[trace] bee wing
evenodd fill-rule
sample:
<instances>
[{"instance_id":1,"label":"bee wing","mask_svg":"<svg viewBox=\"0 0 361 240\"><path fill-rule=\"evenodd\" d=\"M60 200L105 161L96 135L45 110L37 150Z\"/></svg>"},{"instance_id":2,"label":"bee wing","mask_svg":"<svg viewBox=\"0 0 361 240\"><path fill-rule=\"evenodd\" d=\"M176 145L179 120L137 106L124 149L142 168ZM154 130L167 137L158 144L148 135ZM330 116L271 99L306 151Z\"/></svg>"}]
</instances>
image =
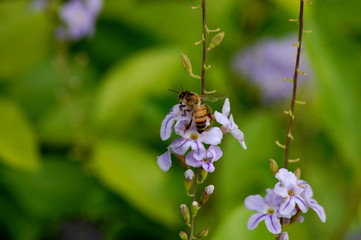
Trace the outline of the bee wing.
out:
<instances>
[{"instance_id":1,"label":"bee wing","mask_svg":"<svg viewBox=\"0 0 361 240\"><path fill-rule=\"evenodd\" d=\"M221 99L223 99L227 97L226 95L222 94L206 94L208 95L203 95L202 97L204 101L213 102L215 102Z\"/></svg>"}]
</instances>

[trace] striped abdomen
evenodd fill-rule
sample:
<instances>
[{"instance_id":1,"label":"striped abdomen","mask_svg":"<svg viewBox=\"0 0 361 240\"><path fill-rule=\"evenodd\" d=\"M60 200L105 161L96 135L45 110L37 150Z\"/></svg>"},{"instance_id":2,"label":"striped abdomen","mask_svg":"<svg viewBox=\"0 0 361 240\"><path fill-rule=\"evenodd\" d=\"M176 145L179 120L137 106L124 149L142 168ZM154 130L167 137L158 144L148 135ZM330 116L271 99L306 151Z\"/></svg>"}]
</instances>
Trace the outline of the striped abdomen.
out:
<instances>
[{"instance_id":1,"label":"striped abdomen","mask_svg":"<svg viewBox=\"0 0 361 240\"><path fill-rule=\"evenodd\" d=\"M198 132L201 133L206 129L206 125L208 113L208 109L206 105L200 105L194 107L194 119L196 127Z\"/></svg>"}]
</instances>

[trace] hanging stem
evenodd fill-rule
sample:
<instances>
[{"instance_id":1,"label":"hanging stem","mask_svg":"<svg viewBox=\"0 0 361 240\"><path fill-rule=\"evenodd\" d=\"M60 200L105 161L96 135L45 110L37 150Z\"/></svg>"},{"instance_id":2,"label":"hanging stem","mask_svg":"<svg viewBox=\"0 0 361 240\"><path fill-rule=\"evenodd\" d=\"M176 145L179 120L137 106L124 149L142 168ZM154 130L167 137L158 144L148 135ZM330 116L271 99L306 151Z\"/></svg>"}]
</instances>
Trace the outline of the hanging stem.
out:
<instances>
[{"instance_id":1,"label":"hanging stem","mask_svg":"<svg viewBox=\"0 0 361 240\"><path fill-rule=\"evenodd\" d=\"M207 34L206 15L206 1L204 0L202 0L202 40L203 42L202 47L203 45L202 52L202 64L201 77L202 91L202 95L205 95L205 73L206 69L205 68L206 64L207 50Z\"/></svg>"},{"instance_id":2,"label":"hanging stem","mask_svg":"<svg viewBox=\"0 0 361 240\"><path fill-rule=\"evenodd\" d=\"M292 114L290 114L289 126L288 128L286 141L285 148L285 158L284 167L288 170L289 156L290 142L292 138L292 130L294 118L294 111L296 99L297 89L297 84L299 69L301 50L302 44L303 24L304 2L304 0L300 0L300 8L298 21L299 23L298 39L297 50L296 60L293 79L293 91L290 110Z\"/></svg>"},{"instance_id":3,"label":"hanging stem","mask_svg":"<svg viewBox=\"0 0 361 240\"><path fill-rule=\"evenodd\" d=\"M197 182L198 178L199 168L196 168L195 173L195 177L194 175L195 182L193 192L193 201L196 201L197 197L196 199L197 187ZM192 216L194 215L192 213L191 224L190 231L190 235L189 239L192 240L194 238L193 235L194 233L195 219L196 216Z\"/></svg>"}]
</instances>

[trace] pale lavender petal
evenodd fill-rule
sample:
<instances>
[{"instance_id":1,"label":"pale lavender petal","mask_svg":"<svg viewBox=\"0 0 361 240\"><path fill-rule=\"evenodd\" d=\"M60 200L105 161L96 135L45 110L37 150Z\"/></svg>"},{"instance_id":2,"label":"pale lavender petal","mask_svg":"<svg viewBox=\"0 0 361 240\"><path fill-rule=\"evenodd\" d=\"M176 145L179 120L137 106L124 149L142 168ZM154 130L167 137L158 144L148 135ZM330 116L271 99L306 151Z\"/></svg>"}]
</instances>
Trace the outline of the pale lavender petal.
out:
<instances>
[{"instance_id":1,"label":"pale lavender petal","mask_svg":"<svg viewBox=\"0 0 361 240\"><path fill-rule=\"evenodd\" d=\"M265 218L265 223L267 228L271 233L275 234L279 234L282 230L281 224L280 223L280 219L276 217L273 215L267 215L269 216Z\"/></svg>"},{"instance_id":2,"label":"pale lavender petal","mask_svg":"<svg viewBox=\"0 0 361 240\"><path fill-rule=\"evenodd\" d=\"M212 145L216 145L220 144L223 137L223 134L219 127L212 127L205 131L199 136L199 140L204 143Z\"/></svg>"},{"instance_id":3,"label":"pale lavender petal","mask_svg":"<svg viewBox=\"0 0 361 240\"><path fill-rule=\"evenodd\" d=\"M254 210L260 212L266 212L267 208L267 206L265 203L263 198L259 195L251 195L247 197L244 202L245 207L250 210Z\"/></svg>"},{"instance_id":4,"label":"pale lavender petal","mask_svg":"<svg viewBox=\"0 0 361 240\"><path fill-rule=\"evenodd\" d=\"M189 139L184 139L183 137L182 141L178 141L178 144L171 147L171 150L176 153L180 155L184 155L191 146L193 141Z\"/></svg>"},{"instance_id":5,"label":"pale lavender petal","mask_svg":"<svg viewBox=\"0 0 361 240\"><path fill-rule=\"evenodd\" d=\"M223 153L220 147L216 146L212 146L214 145L210 146L208 149L208 153L209 151L212 155L212 159L211 160L212 162L216 161L222 157Z\"/></svg>"},{"instance_id":6,"label":"pale lavender petal","mask_svg":"<svg viewBox=\"0 0 361 240\"><path fill-rule=\"evenodd\" d=\"M202 166L205 171L210 172L214 172L215 168L212 162L202 162Z\"/></svg>"},{"instance_id":7,"label":"pale lavender petal","mask_svg":"<svg viewBox=\"0 0 361 240\"><path fill-rule=\"evenodd\" d=\"M276 178L285 185L297 185L297 179L293 172L286 170L288 169L281 168L276 175Z\"/></svg>"},{"instance_id":8,"label":"pale lavender petal","mask_svg":"<svg viewBox=\"0 0 361 240\"><path fill-rule=\"evenodd\" d=\"M293 198L295 202L298 206L302 212L307 212L308 208L306 201L301 197L299 196L292 196L292 198Z\"/></svg>"},{"instance_id":9,"label":"pale lavender petal","mask_svg":"<svg viewBox=\"0 0 361 240\"><path fill-rule=\"evenodd\" d=\"M224 104L222 108L222 114L226 117L228 117L230 113L230 102L228 98L226 98Z\"/></svg>"},{"instance_id":10,"label":"pale lavender petal","mask_svg":"<svg viewBox=\"0 0 361 240\"><path fill-rule=\"evenodd\" d=\"M173 126L176 120L176 116L174 114L170 113L166 115L166 116L162 122L160 130L160 135L162 140L164 141L168 139L171 135Z\"/></svg>"},{"instance_id":11,"label":"pale lavender petal","mask_svg":"<svg viewBox=\"0 0 361 240\"><path fill-rule=\"evenodd\" d=\"M266 189L267 193L265 197L264 198L265 203L269 206L276 208L282 203L283 199L283 198L275 193L274 189Z\"/></svg>"},{"instance_id":12,"label":"pale lavender petal","mask_svg":"<svg viewBox=\"0 0 361 240\"><path fill-rule=\"evenodd\" d=\"M188 135L186 133L186 126L189 124L190 120L186 119L185 120L181 120L177 121L177 122L174 127L176 134L180 135L180 136L188 138L187 137Z\"/></svg>"},{"instance_id":13,"label":"pale lavender petal","mask_svg":"<svg viewBox=\"0 0 361 240\"><path fill-rule=\"evenodd\" d=\"M233 118L233 115L231 114L229 119L229 123L228 127L230 130L237 129L238 129L238 126L235 122Z\"/></svg>"},{"instance_id":14,"label":"pale lavender petal","mask_svg":"<svg viewBox=\"0 0 361 240\"><path fill-rule=\"evenodd\" d=\"M157 161L158 165L162 171L167 172L171 166L172 165L170 151L168 151L166 152L160 156L157 157Z\"/></svg>"},{"instance_id":15,"label":"pale lavender petal","mask_svg":"<svg viewBox=\"0 0 361 240\"><path fill-rule=\"evenodd\" d=\"M230 132L234 138L235 137L237 139L243 148L244 149L245 149L246 151L247 147L244 140L244 135L242 131L238 129L233 129L235 130L231 130Z\"/></svg>"},{"instance_id":16,"label":"pale lavender petal","mask_svg":"<svg viewBox=\"0 0 361 240\"><path fill-rule=\"evenodd\" d=\"M274 190L275 193L283 198L286 198L288 195L288 189L281 183L279 182L275 185Z\"/></svg>"},{"instance_id":17,"label":"pale lavender petal","mask_svg":"<svg viewBox=\"0 0 361 240\"><path fill-rule=\"evenodd\" d=\"M103 1L101 0L88 0L86 1L85 2L85 3L89 12L94 15L98 15L98 14L102 8L103 4Z\"/></svg>"},{"instance_id":18,"label":"pale lavender petal","mask_svg":"<svg viewBox=\"0 0 361 240\"><path fill-rule=\"evenodd\" d=\"M315 211L323 223L324 222L326 221L326 215L324 209L321 205L318 204L316 200L313 199L310 201L311 205L310 207Z\"/></svg>"},{"instance_id":19,"label":"pale lavender petal","mask_svg":"<svg viewBox=\"0 0 361 240\"><path fill-rule=\"evenodd\" d=\"M282 232L279 238L279 240L289 240L289 237L287 232Z\"/></svg>"},{"instance_id":20,"label":"pale lavender petal","mask_svg":"<svg viewBox=\"0 0 361 240\"><path fill-rule=\"evenodd\" d=\"M249 230L252 230L258 226L258 224L268 216L268 214L260 213L256 213L254 214L249 218L247 226Z\"/></svg>"},{"instance_id":21,"label":"pale lavender petal","mask_svg":"<svg viewBox=\"0 0 361 240\"><path fill-rule=\"evenodd\" d=\"M204 145L199 141L193 140L191 140L192 144L191 142L191 147L194 153L193 154L194 158L195 158L199 160L203 160L204 157L206 152Z\"/></svg>"},{"instance_id":22,"label":"pale lavender petal","mask_svg":"<svg viewBox=\"0 0 361 240\"><path fill-rule=\"evenodd\" d=\"M301 223L305 222L304 221L304 217L302 216L298 216L296 220L294 221Z\"/></svg>"},{"instance_id":23,"label":"pale lavender petal","mask_svg":"<svg viewBox=\"0 0 361 240\"><path fill-rule=\"evenodd\" d=\"M216 111L214 112L214 116L217 122L224 126L228 126L229 122L229 119L227 117L220 113Z\"/></svg>"},{"instance_id":24,"label":"pale lavender petal","mask_svg":"<svg viewBox=\"0 0 361 240\"><path fill-rule=\"evenodd\" d=\"M194 151L192 151L188 153L185 160L187 165L194 167L201 167L203 163L203 161L202 160L198 160L195 158L194 157Z\"/></svg>"},{"instance_id":25,"label":"pale lavender petal","mask_svg":"<svg viewBox=\"0 0 361 240\"><path fill-rule=\"evenodd\" d=\"M295 204L296 204L293 198L292 197L288 197L286 198L285 198L283 203L280 206L279 210L280 214L285 215L289 215L295 208Z\"/></svg>"}]
</instances>

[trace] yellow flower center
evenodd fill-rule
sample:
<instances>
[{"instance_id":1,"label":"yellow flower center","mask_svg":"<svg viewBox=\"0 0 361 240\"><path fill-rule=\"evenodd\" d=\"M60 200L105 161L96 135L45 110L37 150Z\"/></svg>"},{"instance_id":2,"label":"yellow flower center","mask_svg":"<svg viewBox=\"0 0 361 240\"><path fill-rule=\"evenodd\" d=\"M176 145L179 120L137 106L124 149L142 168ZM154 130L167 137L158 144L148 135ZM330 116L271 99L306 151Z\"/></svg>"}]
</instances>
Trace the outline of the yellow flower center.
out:
<instances>
[{"instance_id":1,"label":"yellow flower center","mask_svg":"<svg viewBox=\"0 0 361 240\"><path fill-rule=\"evenodd\" d=\"M196 133L191 133L190 138L190 139L195 140L197 140L199 135Z\"/></svg>"}]
</instances>

